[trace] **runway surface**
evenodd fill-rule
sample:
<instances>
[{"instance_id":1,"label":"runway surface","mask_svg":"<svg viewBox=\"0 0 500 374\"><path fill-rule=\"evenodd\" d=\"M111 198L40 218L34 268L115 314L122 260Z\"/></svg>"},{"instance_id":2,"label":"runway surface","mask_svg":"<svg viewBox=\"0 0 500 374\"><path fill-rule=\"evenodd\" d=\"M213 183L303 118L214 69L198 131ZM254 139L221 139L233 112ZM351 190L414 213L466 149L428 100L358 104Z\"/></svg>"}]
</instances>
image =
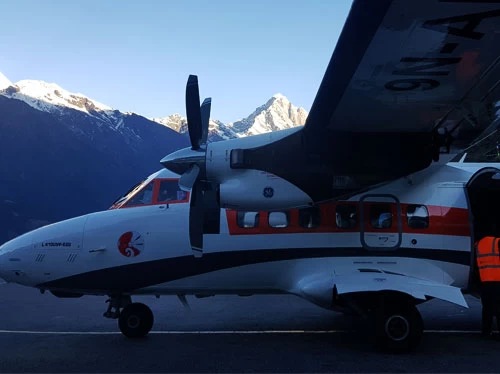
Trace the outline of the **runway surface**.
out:
<instances>
[{"instance_id":1,"label":"runway surface","mask_svg":"<svg viewBox=\"0 0 500 374\"><path fill-rule=\"evenodd\" d=\"M413 354L391 355L377 352L360 319L324 310L294 296L254 296L250 297L224 296L202 299L188 297L192 310L188 312L175 297L137 297L133 300L143 302L151 307L156 318L152 333L144 339L130 340L120 335L116 321L102 318L106 306L104 297L85 296L79 299L59 299L48 293L42 295L37 290L9 284L0 286L0 372L340 372L500 372L499 356L500 342L481 339L478 330L480 323L480 302L472 297L466 297L471 308L467 309L438 301L431 301L419 307L425 322L426 332L419 348Z\"/></svg>"}]
</instances>

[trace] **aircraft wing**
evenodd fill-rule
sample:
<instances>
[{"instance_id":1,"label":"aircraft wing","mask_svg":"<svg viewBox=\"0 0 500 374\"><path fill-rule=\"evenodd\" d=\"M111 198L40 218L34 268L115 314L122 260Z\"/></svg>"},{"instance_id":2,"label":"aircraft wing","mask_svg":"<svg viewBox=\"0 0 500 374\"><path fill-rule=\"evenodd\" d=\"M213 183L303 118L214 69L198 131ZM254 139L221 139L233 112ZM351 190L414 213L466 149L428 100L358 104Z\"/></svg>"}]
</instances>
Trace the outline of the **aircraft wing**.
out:
<instances>
[{"instance_id":1,"label":"aircraft wing","mask_svg":"<svg viewBox=\"0 0 500 374\"><path fill-rule=\"evenodd\" d=\"M392 274L381 271L369 273L353 273L341 275L335 277L335 286L339 295L361 292L380 291L398 291L412 296L417 299L424 301L430 298L435 298L468 308L468 305L464 297L460 288L436 282L397 274Z\"/></svg>"},{"instance_id":2,"label":"aircraft wing","mask_svg":"<svg viewBox=\"0 0 500 374\"><path fill-rule=\"evenodd\" d=\"M428 0L411 1L403 0L362 1L358 0L354 3L334 53L329 64L307 120L305 131L311 134L326 129L333 131L377 132L415 132L428 131L450 119L462 118L472 106L493 99L493 90L499 85L500 73L498 44L500 40L500 1Z\"/></svg>"},{"instance_id":3,"label":"aircraft wing","mask_svg":"<svg viewBox=\"0 0 500 374\"><path fill-rule=\"evenodd\" d=\"M460 306L469 307L460 288L434 281L417 278L385 271L380 269L362 269L341 274L323 273L319 272L300 280L290 292L298 295L318 305L328 308L332 306L332 285L334 286L336 294L341 295L353 294L366 292L395 291L409 295L418 300L424 301L430 298L435 298L453 303Z\"/></svg>"},{"instance_id":4,"label":"aircraft wing","mask_svg":"<svg viewBox=\"0 0 500 374\"><path fill-rule=\"evenodd\" d=\"M490 123L493 101L500 99L500 0L354 0L352 7L332 56L303 130L277 142L246 151L245 158L249 167L267 171L285 178L304 190L316 201L333 197L422 170L439 157L440 147L449 145L450 135L467 143Z\"/></svg>"}]
</instances>

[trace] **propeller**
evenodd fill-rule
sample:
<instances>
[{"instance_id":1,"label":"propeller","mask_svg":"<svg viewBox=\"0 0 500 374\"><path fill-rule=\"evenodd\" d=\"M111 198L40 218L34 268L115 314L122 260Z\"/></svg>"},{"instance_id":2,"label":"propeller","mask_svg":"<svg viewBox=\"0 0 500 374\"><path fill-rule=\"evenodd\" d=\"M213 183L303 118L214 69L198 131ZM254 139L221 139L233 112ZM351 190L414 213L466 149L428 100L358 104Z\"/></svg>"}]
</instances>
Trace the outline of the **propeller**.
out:
<instances>
[{"instance_id":1,"label":"propeller","mask_svg":"<svg viewBox=\"0 0 500 374\"><path fill-rule=\"evenodd\" d=\"M186 148L173 153L161 160L161 163L168 169L180 174L179 186L182 190L191 192L191 197L189 219L189 231L190 243L195 257L201 257L203 245L203 233L204 207L203 203L204 187L202 182L206 175L206 147L201 147L207 143L209 121L211 106L211 98L205 99L200 107L198 80L196 75L190 75L187 82L186 91L186 113L189 136L191 144L191 148Z\"/></svg>"}]
</instances>

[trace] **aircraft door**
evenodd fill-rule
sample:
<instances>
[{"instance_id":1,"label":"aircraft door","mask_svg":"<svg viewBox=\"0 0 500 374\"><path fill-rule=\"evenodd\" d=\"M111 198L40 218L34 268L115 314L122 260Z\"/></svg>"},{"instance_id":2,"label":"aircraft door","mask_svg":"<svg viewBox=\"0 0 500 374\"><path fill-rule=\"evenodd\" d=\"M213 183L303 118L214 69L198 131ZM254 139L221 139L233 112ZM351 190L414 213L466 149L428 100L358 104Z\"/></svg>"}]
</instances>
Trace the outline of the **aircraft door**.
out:
<instances>
[{"instance_id":1,"label":"aircraft door","mask_svg":"<svg viewBox=\"0 0 500 374\"><path fill-rule=\"evenodd\" d=\"M402 239L402 232L401 209L399 200L394 195L378 195L371 194L363 196L360 200L360 237L362 246L366 249L371 250L394 250L400 247Z\"/></svg>"}]
</instances>

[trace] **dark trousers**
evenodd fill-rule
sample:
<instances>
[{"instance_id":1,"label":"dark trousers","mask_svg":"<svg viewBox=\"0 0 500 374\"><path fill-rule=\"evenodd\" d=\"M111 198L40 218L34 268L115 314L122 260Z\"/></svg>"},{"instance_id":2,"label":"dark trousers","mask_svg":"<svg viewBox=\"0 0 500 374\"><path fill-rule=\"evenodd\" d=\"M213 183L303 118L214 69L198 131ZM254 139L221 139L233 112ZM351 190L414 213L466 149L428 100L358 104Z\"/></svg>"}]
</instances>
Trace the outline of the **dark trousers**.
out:
<instances>
[{"instance_id":1,"label":"dark trousers","mask_svg":"<svg viewBox=\"0 0 500 374\"><path fill-rule=\"evenodd\" d=\"M497 328L500 329L500 281L495 281L493 282L483 282L481 285L482 318L482 333L487 334L492 333L493 317L496 316L497 324Z\"/></svg>"}]
</instances>

